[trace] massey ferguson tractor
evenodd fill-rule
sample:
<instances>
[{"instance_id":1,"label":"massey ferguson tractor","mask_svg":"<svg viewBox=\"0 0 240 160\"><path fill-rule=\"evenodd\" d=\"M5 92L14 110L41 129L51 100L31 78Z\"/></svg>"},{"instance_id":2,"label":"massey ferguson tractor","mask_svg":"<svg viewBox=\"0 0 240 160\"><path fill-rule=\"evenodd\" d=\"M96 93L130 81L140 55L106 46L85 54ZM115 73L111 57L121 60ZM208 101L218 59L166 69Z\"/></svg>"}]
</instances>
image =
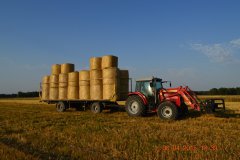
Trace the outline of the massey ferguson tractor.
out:
<instances>
[{"instance_id":1,"label":"massey ferguson tractor","mask_svg":"<svg viewBox=\"0 0 240 160\"><path fill-rule=\"evenodd\" d=\"M129 116L143 116L150 112L157 112L157 114L161 119L170 120L174 120L178 118L187 114L188 112L188 107L198 111L203 111L209 113L215 112L216 109L225 109L225 104L223 99L210 99L203 101L199 100L195 93L191 91L189 87L183 87L181 86L176 88L169 88L167 89L163 87L163 83L169 83L171 87L171 82L167 81L163 81L159 78L151 77L153 78L141 79L136 81L136 85L135 92L130 92L126 101L125 108Z\"/></svg>"}]
</instances>

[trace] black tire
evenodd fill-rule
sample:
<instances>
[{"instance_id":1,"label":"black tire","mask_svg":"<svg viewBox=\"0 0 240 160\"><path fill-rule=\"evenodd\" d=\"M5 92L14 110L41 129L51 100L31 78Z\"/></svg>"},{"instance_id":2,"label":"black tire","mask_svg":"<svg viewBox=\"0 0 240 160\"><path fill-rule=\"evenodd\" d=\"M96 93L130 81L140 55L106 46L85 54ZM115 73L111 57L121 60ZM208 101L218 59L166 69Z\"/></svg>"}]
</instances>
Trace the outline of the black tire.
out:
<instances>
[{"instance_id":1,"label":"black tire","mask_svg":"<svg viewBox=\"0 0 240 160\"><path fill-rule=\"evenodd\" d=\"M144 116L146 113L146 107L143 102L141 98L139 96L136 95L128 97L126 102L125 109L129 116L134 116L132 117L140 116Z\"/></svg>"},{"instance_id":2,"label":"black tire","mask_svg":"<svg viewBox=\"0 0 240 160\"><path fill-rule=\"evenodd\" d=\"M68 104L61 101L60 101L56 104L56 108L58 112L62 112L66 111L67 105Z\"/></svg>"},{"instance_id":3,"label":"black tire","mask_svg":"<svg viewBox=\"0 0 240 160\"><path fill-rule=\"evenodd\" d=\"M169 101L164 101L166 102L161 103L158 108L157 113L160 118L166 120L176 120L178 117L178 110L175 104Z\"/></svg>"},{"instance_id":4,"label":"black tire","mask_svg":"<svg viewBox=\"0 0 240 160\"><path fill-rule=\"evenodd\" d=\"M103 105L102 104L98 102L95 102L91 104L91 111L96 114L99 113L101 113L103 109Z\"/></svg>"}]
</instances>

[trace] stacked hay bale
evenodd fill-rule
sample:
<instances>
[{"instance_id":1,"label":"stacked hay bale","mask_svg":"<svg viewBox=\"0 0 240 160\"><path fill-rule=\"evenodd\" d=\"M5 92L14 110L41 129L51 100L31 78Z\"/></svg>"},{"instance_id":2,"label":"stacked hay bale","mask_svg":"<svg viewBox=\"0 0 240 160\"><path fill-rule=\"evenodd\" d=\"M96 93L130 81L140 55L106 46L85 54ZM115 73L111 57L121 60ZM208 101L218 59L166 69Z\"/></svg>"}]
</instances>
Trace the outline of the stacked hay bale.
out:
<instances>
[{"instance_id":1,"label":"stacked hay bale","mask_svg":"<svg viewBox=\"0 0 240 160\"><path fill-rule=\"evenodd\" d=\"M68 74L68 87L67 98L70 99L79 99L79 72L71 72L69 73Z\"/></svg>"},{"instance_id":2,"label":"stacked hay bale","mask_svg":"<svg viewBox=\"0 0 240 160\"><path fill-rule=\"evenodd\" d=\"M59 79L59 75L50 75L50 84L49 99L52 100L57 100L58 98L58 93L59 85L58 87Z\"/></svg>"},{"instance_id":3,"label":"stacked hay bale","mask_svg":"<svg viewBox=\"0 0 240 160\"><path fill-rule=\"evenodd\" d=\"M100 57L91 57L90 60L90 99L95 100L101 100L103 99L102 82L102 72L101 68L102 62L102 58Z\"/></svg>"},{"instance_id":4,"label":"stacked hay bale","mask_svg":"<svg viewBox=\"0 0 240 160\"><path fill-rule=\"evenodd\" d=\"M109 99L114 101L118 100L119 94L118 96L119 84L119 76L118 61L118 57L110 55L106 56L104 56L102 57L102 61L103 79L103 99Z\"/></svg>"},{"instance_id":5,"label":"stacked hay bale","mask_svg":"<svg viewBox=\"0 0 240 160\"><path fill-rule=\"evenodd\" d=\"M79 99L83 100L87 100L90 99L90 72L87 70L83 70L79 72Z\"/></svg>"},{"instance_id":6,"label":"stacked hay bale","mask_svg":"<svg viewBox=\"0 0 240 160\"><path fill-rule=\"evenodd\" d=\"M119 70L118 65L118 57L110 55L100 57L90 57L90 70L83 70L79 72L74 72L74 64L66 63L61 65L57 64L52 65L51 70L51 76L44 76L42 79L42 100L78 100L76 99L85 100L110 100L114 101L119 100L124 100L127 98L128 90L129 90L128 85L129 74L127 70Z\"/></svg>"},{"instance_id":7,"label":"stacked hay bale","mask_svg":"<svg viewBox=\"0 0 240 160\"><path fill-rule=\"evenodd\" d=\"M61 72L61 65L57 64L53 64L51 68L51 74L49 80L50 85L48 86L50 86L49 91L49 99L52 100L56 100L58 99L59 87L58 85L59 81L59 75Z\"/></svg>"},{"instance_id":8,"label":"stacked hay bale","mask_svg":"<svg viewBox=\"0 0 240 160\"><path fill-rule=\"evenodd\" d=\"M49 85L50 77L51 76L44 76L42 79L42 84L41 82L42 86L42 99L45 100L49 99L49 91L50 83Z\"/></svg>"},{"instance_id":9,"label":"stacked hay bale","mask_svg":"<svg viewBox=\"0 0 240 160\"><path fill-rule=\"evenodd\" d=\"M59 74L59 99L61 100L68 99L68 73L73 72L74 72L74 64L66 63L65 64L61 64L61 74Z\"/></svg>"}]
</instances>

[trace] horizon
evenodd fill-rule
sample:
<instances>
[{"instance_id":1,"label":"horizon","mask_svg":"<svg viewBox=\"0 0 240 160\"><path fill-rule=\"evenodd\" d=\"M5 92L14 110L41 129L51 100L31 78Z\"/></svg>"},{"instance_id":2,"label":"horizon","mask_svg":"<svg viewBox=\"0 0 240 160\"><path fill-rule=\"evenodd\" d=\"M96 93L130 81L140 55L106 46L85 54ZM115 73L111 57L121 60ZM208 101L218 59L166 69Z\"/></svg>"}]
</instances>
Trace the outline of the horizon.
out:
<instances>
[{"instance_id":1,"label":"horizon","mask_svg":"<svg viewBox=\"0 0 240 160\"><path fill-rule=\"evenodd\" d=\"M151 76L156 76L166 80L170 80L174 87L185 85L196 91L207 91L213 88L235 88L240 86L240 75L237 70L240 65L240 40L239 1L191 1L187 0L183 2L173 1L169 2L161 1L112 1L108 0L104 1L47 1L45 0L36 2L27 0L19 1L2 1L0 7L0 82L0 94L10 94L20 92L27 92L38 91L42 76L50 74L51 64L71 63L75 64L76 71L89 68L89 57L97 57L110 54L118 56L119 60L119 68L129 70L131 78L136 79Z\"/></svg>"}]
</instances>

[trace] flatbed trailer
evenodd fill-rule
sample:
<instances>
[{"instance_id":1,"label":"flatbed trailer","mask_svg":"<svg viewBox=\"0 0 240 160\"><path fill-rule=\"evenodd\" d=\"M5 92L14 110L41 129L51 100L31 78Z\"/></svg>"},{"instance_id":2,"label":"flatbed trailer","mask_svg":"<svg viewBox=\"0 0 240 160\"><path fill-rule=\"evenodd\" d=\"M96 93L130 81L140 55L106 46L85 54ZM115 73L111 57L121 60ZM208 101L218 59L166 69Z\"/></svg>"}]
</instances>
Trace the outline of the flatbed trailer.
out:
<instances>
[{"instance_id":1,"label":"flatbed trailer","mask_svg":"<svg viewBox=\"0 0 240 160\"><path fill-rule=\"evenodd\" d=\"M74 99L60 99L54 100L46 99L42 99L41 94L41 92L39 92L40 94L39 93L40 102L43 102L49 104L56 104L56 108L58 112L63 112L70 108L75 108L78 110L85 110L88 108L90 108L93 113L99 113L103 111L104 109L108 109L113 106L120 106L125 104L125 101L119 101L108 99L98 100L86 99L88 100Z\"/></svg>"}]
</instances>

